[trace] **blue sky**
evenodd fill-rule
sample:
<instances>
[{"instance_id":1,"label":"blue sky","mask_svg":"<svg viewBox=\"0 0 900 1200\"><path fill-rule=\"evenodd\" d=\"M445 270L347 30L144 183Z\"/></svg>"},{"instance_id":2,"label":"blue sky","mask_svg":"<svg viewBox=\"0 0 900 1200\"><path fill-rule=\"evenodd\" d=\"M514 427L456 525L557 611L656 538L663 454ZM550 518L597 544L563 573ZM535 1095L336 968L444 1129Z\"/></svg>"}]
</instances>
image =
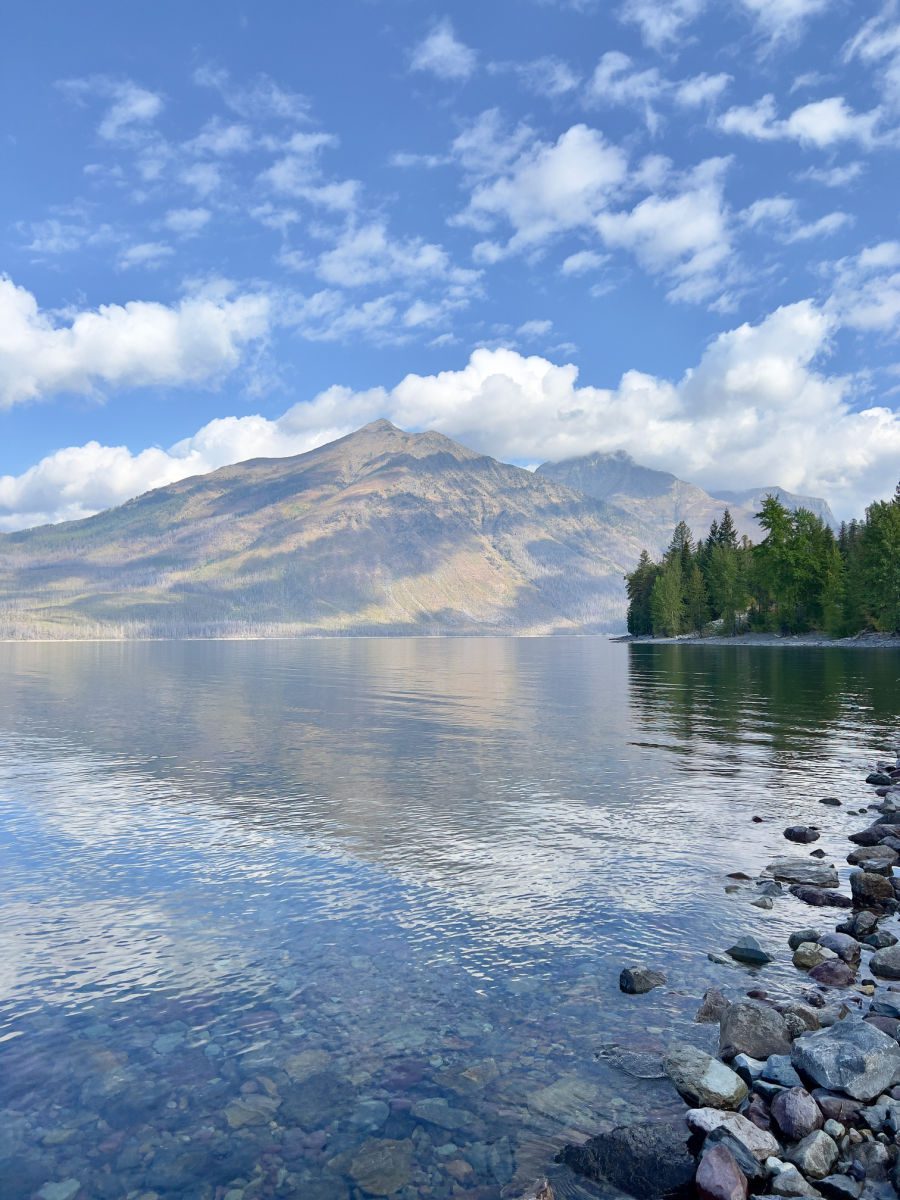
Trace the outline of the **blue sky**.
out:
<instances>
[{"instance_id":1,"label":"blue sky","mask_svg":"<svg viewBox=\"0 0 900 1200\"><path fill-rule=\"evenodd\" d=\"M606 3L509 0L436 6L416 0L248 5L62 5L36 2L5 14L0 109L0 219L0 529L84 515L171 480L257 455L298 453L382 415L407 428L434 427L496 456L528 465L597 449L626 449L639 460L711 486L782 485L827 496L844 516L892 490L900 471L900 227L900 14L896 6L828 0L629 0Z\"/></svg>"}]
</instances>

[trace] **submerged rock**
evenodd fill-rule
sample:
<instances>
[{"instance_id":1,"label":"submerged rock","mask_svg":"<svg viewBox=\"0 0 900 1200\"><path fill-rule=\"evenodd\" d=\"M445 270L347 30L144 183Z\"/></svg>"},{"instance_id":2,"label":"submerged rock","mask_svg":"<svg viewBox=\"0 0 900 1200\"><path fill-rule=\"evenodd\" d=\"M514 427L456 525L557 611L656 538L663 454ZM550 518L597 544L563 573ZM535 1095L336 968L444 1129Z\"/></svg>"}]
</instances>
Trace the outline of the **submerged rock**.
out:
<instances>
[{"instance_id":1,"label":"submerged rock","mask_svg":"<svg viewBox=\"0 0 900 1200\"><path fill-rule=\"evenodd\" d=\"M689 1105L697 1107L712 1107L722 1109L737 1109L749 1092L747 1084L732 1070L713 1056L691 1045L672 1046L663 1061L663 1067L672 1084Z\"/></svg>"},{"instance_id":2,"label":"submerged rock","mask_svg":"<svg viewBox=\"0 0 900 1200\"><path fill-rule=\"evenodd\" d=\"M784 837L793 842L800 844L809 844L819 840L821 835L817 828L803 825L790 826L784 830Z\"/></svg>"},{"instance_id":3,"label":"submerged rock","mask_svg":"<svg viewBox=\"0 0 900 1200\"><path fill-rule=\"evenodd\" d=\"M758 1001L742 1000L731 1005L721 1018L720 1025L719 1051L723 1058L730 1059L741 1053L760 1059L767 1059L771 1054L790 1054L790 1039L783 1017L773 1008Z\"/></svg>"},{"instance_id":4,"label":"submerged rock","mask_svg":"<svg viewBox=\"0 0 900 1200\"><path fill-rule=\"evenodd\" d=\"M823 1030L803 1036L795 1041L792 1052L792 1062L799 1072L823 1088L844 1093L857 1100L872 1100L900 1080L900 1046L883 1032L857 1018L846 1018Z\"/></svg>"},{"instance_id":5,"label":"submerged rock","mask_svg":"<svg viewBox=\"0 0 900 1200\"><path fill-rule=\"evenodd\" d=\"M349 1173L354 1182L365 1192L375 1196L389 1196L410 1184L412 1177L412 1144L411 1140L369 1139L360 1146L350 1162Z\"/></svg>"},{"instance_id":6,"label":"submerged rock","mask_svg":"<svg viewBox=\"0 0 900 1200\"><path fill-rule=\"evenodd\" d=\"M612 1186L640 1200L660 1200L664 1197L688 1199L693 1193L695 1162L687 1147L687 1136L683 1121L678 1118L667 1121L645 1123L619 1127L590 1139L582 1145L567 1145L557 1159L585 1178Z\"/></svg>"},{"instance_id":7,"label":"submerged rock","mask_svg":"<svg viewBox=\"0 0 900 1200\"><path fill-rule=\"evenodd\" d=\"M628 994L643 994L655 988L666 984L667 978L663 972L640 965L623 969L620 975L619 986L622 992Z\"/></svg>"},{"instance_id":8,"label":"submerged rock","mask_svg":"<svg viewBox=\"0 0 900 1200\"><path fill-rule=\"evenodd\" d=\"M730 1003L721 991L716 988L709 988L704 994L702 1003L694 1018L695 1023L715 1024L719 1022L723 1014L728 1008Z\"/></svg>"}]
</instances>

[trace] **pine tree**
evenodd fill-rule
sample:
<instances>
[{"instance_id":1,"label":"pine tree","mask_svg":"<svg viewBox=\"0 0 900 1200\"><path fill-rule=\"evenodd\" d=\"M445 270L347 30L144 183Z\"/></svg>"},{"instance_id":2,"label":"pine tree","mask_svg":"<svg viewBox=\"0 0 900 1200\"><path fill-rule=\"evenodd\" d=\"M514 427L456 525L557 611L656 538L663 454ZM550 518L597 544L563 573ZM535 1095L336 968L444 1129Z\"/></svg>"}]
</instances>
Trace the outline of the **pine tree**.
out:
<instances>
[{"instance_id":1,"label":"pine tree","mask_svg":"<svg viewBox=\"0 0 900 1200\"><path fill-rule=\"evenodd\" d=\"M654 583L651 595L651 616L654 636L676 636L682 632L684 607L683 603L681 558L680 554L672 557L664 566Z\"/></svg>"},{"instance_id":2,"label":"pine tree","mask_svg":"<svg viewBox=\"0 0 900 1200\"><path fill-rule=\"evenodd\" d=\"M649 554L644 550L635 569L625 576L628 601L627 626L629 633L638 636L650 636L653 632L653 627L650 602L654 583L661 569L650 559Z\"/></svg>"}]
</instances>

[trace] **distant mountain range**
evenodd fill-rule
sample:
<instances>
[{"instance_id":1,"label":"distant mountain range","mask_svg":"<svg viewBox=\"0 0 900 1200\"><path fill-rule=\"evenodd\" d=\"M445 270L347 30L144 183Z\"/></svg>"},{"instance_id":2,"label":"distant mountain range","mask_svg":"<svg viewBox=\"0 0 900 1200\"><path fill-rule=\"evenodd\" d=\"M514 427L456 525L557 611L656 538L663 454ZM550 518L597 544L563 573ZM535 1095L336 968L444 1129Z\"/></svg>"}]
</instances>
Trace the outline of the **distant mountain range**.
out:
<instances>
[{"instance_id":1,"label":"distant mountain range","mask_svg":"<svg viewBox=\"0 0 900 1200\"><path fill-rule=\"evenodd\" d=\"M644 547L657 554L665 544L676 521L683 518L702 534L725 503L671 475L641 467L624 454L593 455L528 471L481 455L436 432L405 433L386 421L377 421L346 437L295 458L252 460L163 487L91 518L0 536L0 638L10 638L580 632L620 629L624 618L623 576ZM754 532L751 499L733 503L738 528ZM822 500L807 505L833 519Z\"/></svg>"}]
</instances>

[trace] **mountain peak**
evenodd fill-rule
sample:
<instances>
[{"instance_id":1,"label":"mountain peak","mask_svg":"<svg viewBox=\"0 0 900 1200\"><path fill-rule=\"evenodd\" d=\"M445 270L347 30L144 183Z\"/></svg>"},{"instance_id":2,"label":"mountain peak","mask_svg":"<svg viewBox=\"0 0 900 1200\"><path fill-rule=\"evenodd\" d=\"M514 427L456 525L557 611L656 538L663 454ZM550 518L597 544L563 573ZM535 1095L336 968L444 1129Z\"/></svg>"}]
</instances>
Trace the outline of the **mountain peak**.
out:
<instances>
[{"instance_id":1,"label":"mountain peak","mask_svg":"<svg viewBox=\"0 0 900 1200\"><path fill-rule=\"evenodd\" d=\"M379 418L362 427L355 432L358 434L383 433L391 432L398 433L403 432L389 420L385 418Z\"/></svg>"}]
</instances>

